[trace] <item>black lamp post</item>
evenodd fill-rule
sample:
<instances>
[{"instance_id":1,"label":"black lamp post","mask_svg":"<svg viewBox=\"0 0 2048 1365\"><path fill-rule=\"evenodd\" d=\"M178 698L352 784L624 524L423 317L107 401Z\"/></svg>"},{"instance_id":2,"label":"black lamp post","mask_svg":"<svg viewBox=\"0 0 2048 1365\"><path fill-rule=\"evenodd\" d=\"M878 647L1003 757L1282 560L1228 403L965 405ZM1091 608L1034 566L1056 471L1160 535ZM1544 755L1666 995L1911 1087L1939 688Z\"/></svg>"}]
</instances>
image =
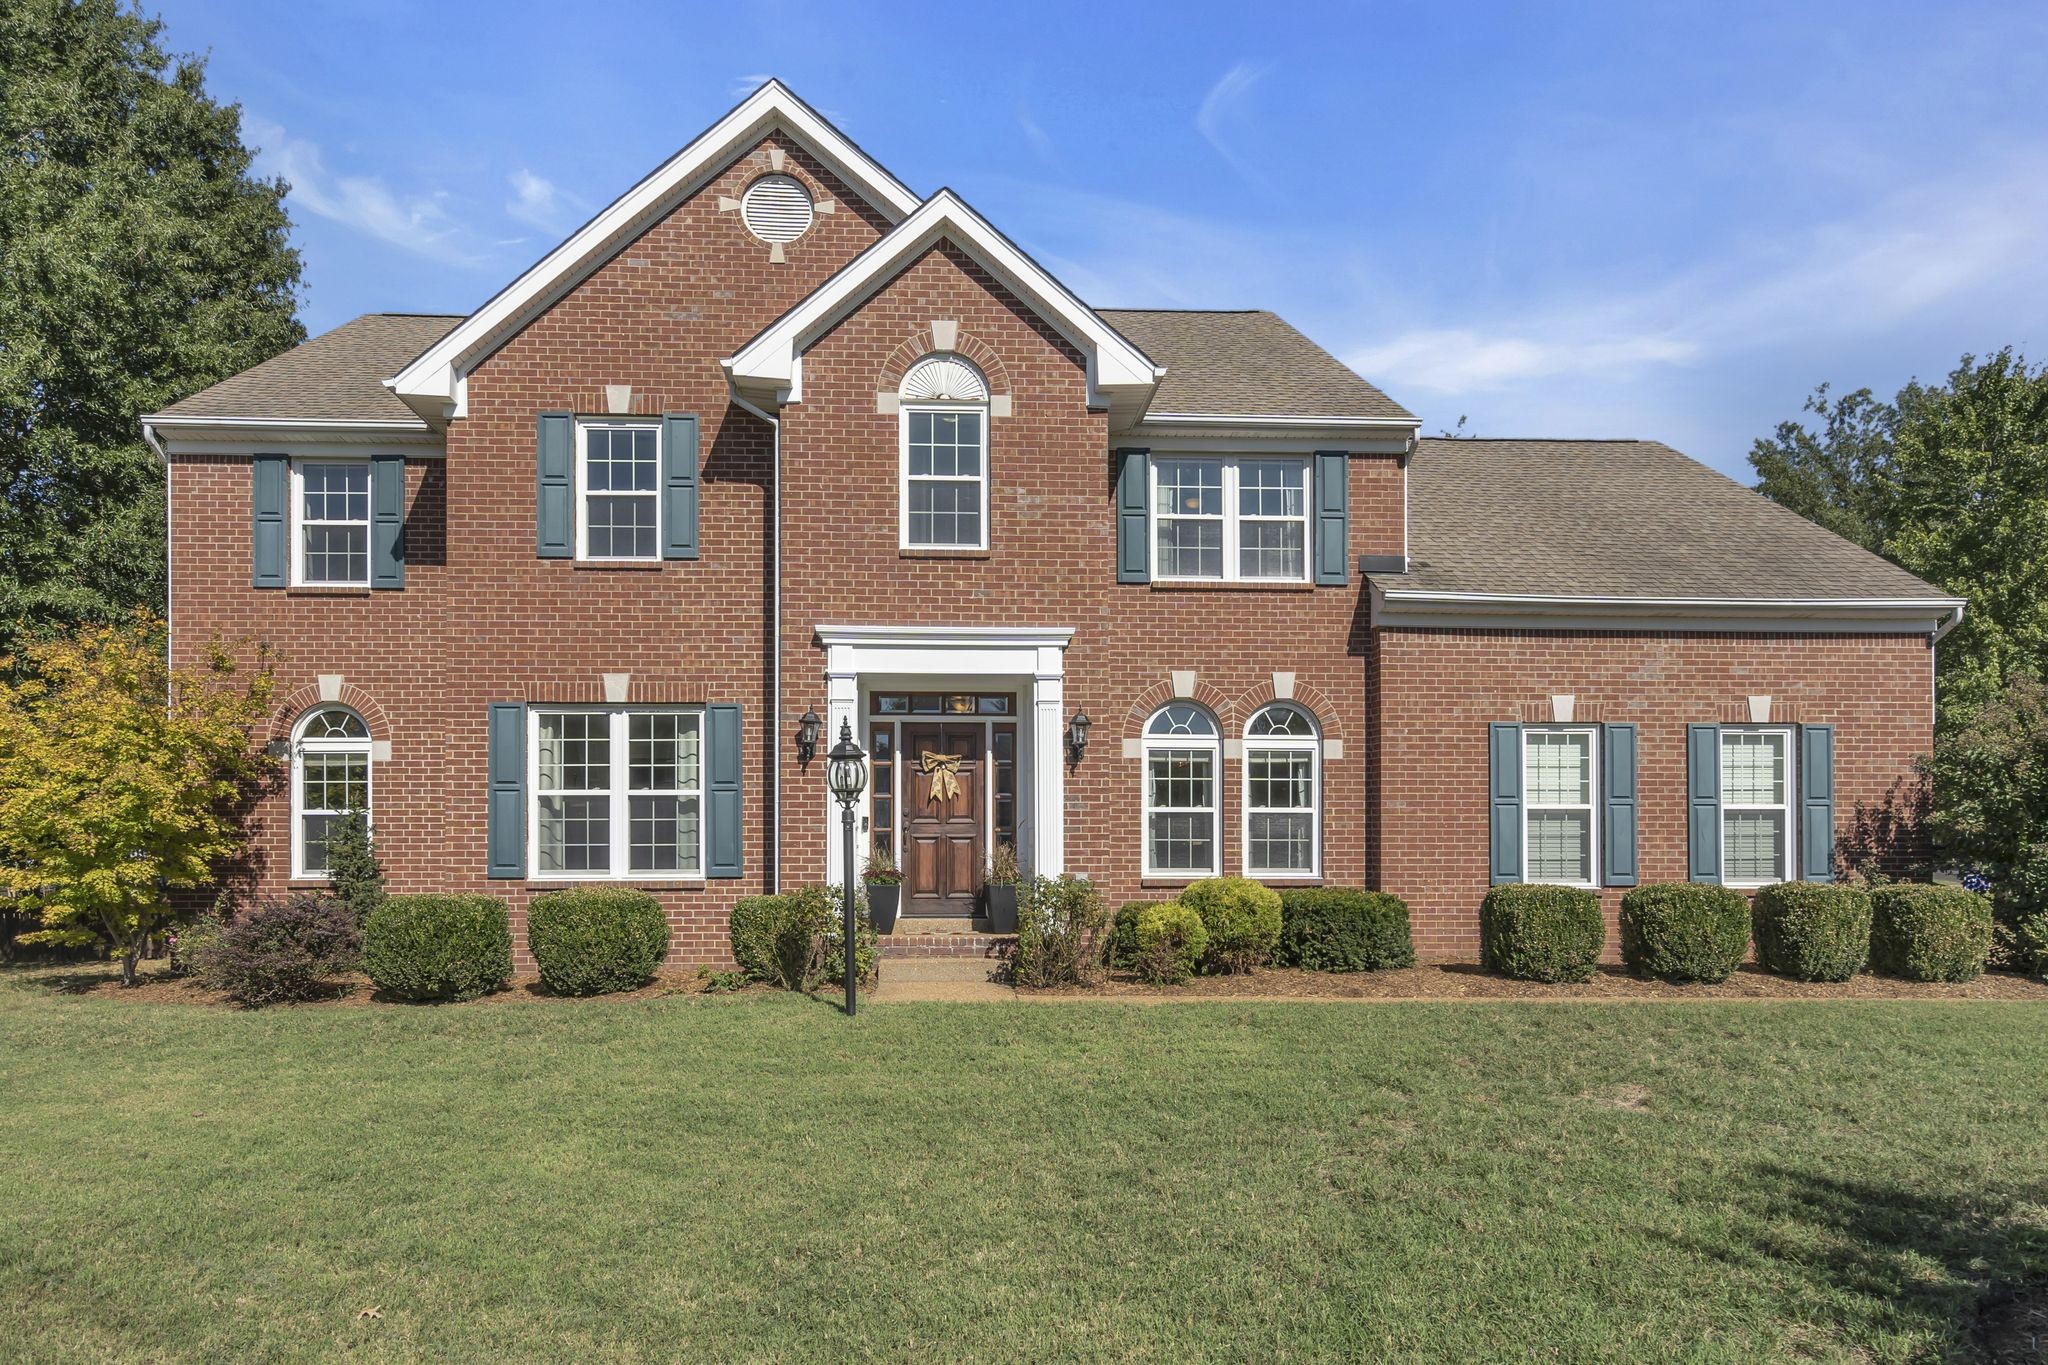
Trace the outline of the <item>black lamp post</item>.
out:
<instances>
[{"instance_id":1,"label":"black lamp post","mask_svg":"<svg viewBox=\"0 0 2048 1365\"><path fill-rule=\"evenodd\" d=\"M844 940L845 1008L848 1017L856 1011L856 936L854 886L854 805L864 789L866 780L863 751L854 740L849 721L843 721L839 740L828 755L828 784L842 811L844 866L843 936Z\"/></svg>"},{"instance_id":2,"label":"black lamp post","mask_svg":"<svg viewBox=\"0 0 2048 1365\"><path fill-rule=\"evenodd\" d=\"M799 719L796 740L797 751L800 765L807 767L815 756L823 722L815 711L807 709L806 713Z\"/></svg>"}]
</instances>

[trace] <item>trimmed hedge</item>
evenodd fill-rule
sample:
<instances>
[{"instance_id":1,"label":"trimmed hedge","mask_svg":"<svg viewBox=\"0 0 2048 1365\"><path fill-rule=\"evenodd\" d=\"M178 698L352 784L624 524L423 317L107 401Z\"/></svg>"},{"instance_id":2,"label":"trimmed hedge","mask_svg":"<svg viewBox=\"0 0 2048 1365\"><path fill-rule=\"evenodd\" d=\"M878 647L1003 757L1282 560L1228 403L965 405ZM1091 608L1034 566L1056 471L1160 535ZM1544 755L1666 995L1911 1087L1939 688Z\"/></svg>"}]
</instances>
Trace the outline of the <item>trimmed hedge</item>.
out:
<instances>
[{"instance_id":1,"label":"trimmed hedge","mask_svg":"<svg viewBox=\"0 0 2048 1365\"><path fill-rule=\"evenodd\" d=\"M1590 980L1605 942L1605 926L1597 896L1592 891L1555 885L1520 883L1493 887L1481 902L1481 967L1515 979L1552 983Z\"/></svg>"},{"instance_id":2,"label":"trimmed hedge","mask_svg":"<svg viewBox=\"0 0 2048 1365\"><path fill-rule=\"evenodd\" d=\"M1761 887L1753 896L1752 926L1758 961L1767 971L1806 981L1846 981L1861 971L1870 957L1872 913L1870 897L1861 890L1832 883L1788 882Z\"/></svg>"},{"instance_id":3,"label":"trimmed hedge","mask_svg":"<svg viewBox=\"0 0 2048 1365\"><path fill-rule=\"evenodd\" d=\"M1989 898L1955 885L1900 883L1878 887L1872 891L1871 962L1876 971L1914 981L1961 982L1973 979L1982 973L1994 934Z\"/></svg>"},{"instance_id":4,"label":"trimmed hedge","mask_svg":"<svg viewBox=\"0 0 2048 1365\"><path fill-rule=\"evenodd\" d=\"M1209 938L1199 913L1177 901L1144 905L1132 922L1132 966L1141 979L1157 985L1177 984L1191 976L1203 958Z\"/></svg>"},{"instance_id":5,"label":"trimmed hedge","mask_svg":"<svg viewBox=\"0 0 2048 1365\"><path fill-rule=\"evenodd\" d=\"M1408 905L1393 894L1346 888L1295 888L1280 891L1282 924L1276 952L1280 963L1315 971L1350 972L1412 966L1415 962Z\"/></svg>"},{"instance_id":6,"label":"trimmed hedge","mask_svg":"<svg viewBox=\"0 0 2048 1365\"><path fill-rule=\"evenodd\" d=\"M667 951L670 931L661 905L651 893L623 888L577 888L548 893L534 899L528 908L527 935L543 986L553 995L582 996L636 989L651 979Z\"/></svg>"},{"instance_id":7,"label":"trimmed hedge","mask_svg":"<svg viewBox=\"0 0 2048 1365\"><path fill-rule=\"evenodd\" d=\"M394 895L372 912L364 928L362 965L380 990L396 998L415 1001L470 999L508 985L512 970L512 941L505 901L487 894Z\"/></svg>"},{"instance_id":8,"label":"trimmed hedge","mask_svg":"<svg viewBox=\"0 0 2048 1365\"><path fill-rule=\"evenodd\" d=\"M2038 912L2017 918L2011 930L2011 954L2014 964L2014 969L2037 978L2048 979L2048 912Z\"/></svg>"},{"instance_id":9,"label":"trimmed hedge","mask_svg":"<svg viewBox=\"0 0 2048 1365\"><path fill-rule=\"evenodd\" d=\"M1178 901L1201 916L1208 939L1206 961L1211 968L1227 972L1244 972L1270 959L1279 937L1281 925L1281 904L1279 894L1255 881L1232 876L1195 881L1182 890Z\"/></svg>"},{"instance_id":10,"label":"trimmed hedge","mask_svg":"<svg viewBox=\"0 0 2048 1365\"><path fill-rule=\"evenodd\" d=\"M1139 915L1153 906L1168 903L1157 901L1130 901L1120 906L1114 915L1109 933L1108 964L1114 969L1125 970L1134 968L1137 948L1136 925Z\"/></svg>"},{"instance_id":11,"label":"trimmed hedge","mask_svg":"<svg viewBox=\"0 0 2048 1365\"><path fill-rule=\"evenodd\" d=\"M829 980L843 984L843 903L838 889L817 884L791 893L740 898L729 915L729 940L736 966L745 978L797 991L808 991ZM874 933L866 913L864 892L856 891L855 973L860 984L869 985L877 979L878 953Z\"/></svg>"},{"instance_id":12,"label":"trimmed hedge","mask_svg":"<svg viewBox=\"0 0 2048 1365\"><path fill-rule=\"evenodd\" d=\"M1621 953L1628 968L1644 978L1680 983L1721 983L1738 968L1749 946L1751 913L1744 896L1726 887L1704 883L1678 882L1637 886L1622 897L1619 915Z\"/></svg>"}]
</instances>

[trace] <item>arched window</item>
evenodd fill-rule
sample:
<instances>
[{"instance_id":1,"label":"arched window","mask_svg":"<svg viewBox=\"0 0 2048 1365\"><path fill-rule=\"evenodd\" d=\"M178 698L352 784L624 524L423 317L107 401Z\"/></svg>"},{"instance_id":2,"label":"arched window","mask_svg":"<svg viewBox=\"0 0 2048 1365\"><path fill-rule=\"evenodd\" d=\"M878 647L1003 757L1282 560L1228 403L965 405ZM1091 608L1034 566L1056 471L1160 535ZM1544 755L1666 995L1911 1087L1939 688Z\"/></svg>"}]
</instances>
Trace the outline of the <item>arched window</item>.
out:
<instances>
[{"instance_id":1,"label":"arched window","mask_svg":"<svg viewBox=\"0 0 2048 1365\"><path fill-rule=\"evenodd\" d=\"M368 814L371 808L371 738L366 724L356 712L342 706L323 706L308 713L295 728L292 750L292 876L300 878L324 878L327 874L327 847L330 828L337 819L355 809Z\"/></svg>"},{"instance_id":2,"label":"arched window","mask_svg":"<svg viewBox=\"0 0 2048 1365\"><path fill-rule=\"evenodd\" d=\"M1319 871L1320 740L1314 721L1305 710L1288 703L1273 703L1255 714L1247 727L1244 748L1244 870L1247 877L1314 877Z\"/></svg>"},{"instance_id":3,"label":"arched window","mask_svg":"<svg viewBox=\"0 0 2048 1365\"><path fill-rule=\"evenodd\" d=\"M1147 875L1203 877L1218 873L1218 844L1220 745L1218 724L1206 710L1190 703L1174 702L1158 710L1148 722L1143 739L1145 771L1145 842L1144 871Z\"/></svg>"},{"instance_id":4,"label":"arched window","mask_svg":"<svg viewBox=\"0 0 2048 1365\"><path fill-rule=\"evenodd\" d=\"M918 361L906 374L900 386L900 545L907 549L986 549L988 545L988 387L978 369L952 354L935 354Z\"/></svg>"}]
</instances>

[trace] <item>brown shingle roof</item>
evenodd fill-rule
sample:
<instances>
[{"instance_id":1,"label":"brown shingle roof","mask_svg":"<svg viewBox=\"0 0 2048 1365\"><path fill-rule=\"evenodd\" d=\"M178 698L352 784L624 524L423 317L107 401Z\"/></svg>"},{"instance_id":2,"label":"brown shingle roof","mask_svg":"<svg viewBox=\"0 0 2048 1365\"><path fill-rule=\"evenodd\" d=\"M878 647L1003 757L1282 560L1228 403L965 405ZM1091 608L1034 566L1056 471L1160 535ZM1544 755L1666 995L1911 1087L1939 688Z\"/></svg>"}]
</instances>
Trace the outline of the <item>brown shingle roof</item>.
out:
<instances>
[{"instance_id":1,"label":"brown shingle roof","mask_svg":"<svg viewBox=\"0 0 2048 1365\"><path fill-rule=\"evenodd\" d=\"M371 313L358 318L163 409L162 415L189 417L245 417L339 421L362 420L418 421L417 415L382 385L462 319L459 315Z\"/></svg>"},{"instance_id":2,"label":"brown shingle roof","mask_svg":"<svg viewBox=\"0 0 2048 1365\"><path fill-rule=\"evenodd\" d=\"M1371 575L1387 589L1574 597L1642 597L1725 599L1937 599L1948 594L1662 444L1646 441L1427 439L1419 441L1410 465L1410 572Z\"/></svg>"},{"instance_id":3,"label":"brown shingle roof","mask_svg":"<svg viewBox=\"0 0 2048 1365\"><path fill-rule=\"evenodd\" d=\"M1161 414L1312 416L1412 420L1411 414L1280 318L1269 311L1183 311L1098 309L1097 314L1167 370L1148 411Z\"/></svg>"}]
</instances>

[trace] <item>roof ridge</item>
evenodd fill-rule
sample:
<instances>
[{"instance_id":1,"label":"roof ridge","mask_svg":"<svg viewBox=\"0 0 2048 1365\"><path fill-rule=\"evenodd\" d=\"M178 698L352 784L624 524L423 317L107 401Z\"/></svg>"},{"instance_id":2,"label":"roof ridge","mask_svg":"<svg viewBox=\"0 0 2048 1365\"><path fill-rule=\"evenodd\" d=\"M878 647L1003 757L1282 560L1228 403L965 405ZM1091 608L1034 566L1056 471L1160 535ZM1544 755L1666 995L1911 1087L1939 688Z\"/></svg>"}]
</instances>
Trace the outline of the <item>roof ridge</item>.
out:
<instances>
[{"instance_id":1,"label":"roof ridge","mask_svg":"<svg viewBox=\"0 0 2048 1365\"><path fill-rule=\"evenodd\" d=\"M1262 314L1278 317L1268 308L1215 308L1095 306L1095 312L1167 313L1221 315L1239 315Z\"/></svg>"}]
</instances>

